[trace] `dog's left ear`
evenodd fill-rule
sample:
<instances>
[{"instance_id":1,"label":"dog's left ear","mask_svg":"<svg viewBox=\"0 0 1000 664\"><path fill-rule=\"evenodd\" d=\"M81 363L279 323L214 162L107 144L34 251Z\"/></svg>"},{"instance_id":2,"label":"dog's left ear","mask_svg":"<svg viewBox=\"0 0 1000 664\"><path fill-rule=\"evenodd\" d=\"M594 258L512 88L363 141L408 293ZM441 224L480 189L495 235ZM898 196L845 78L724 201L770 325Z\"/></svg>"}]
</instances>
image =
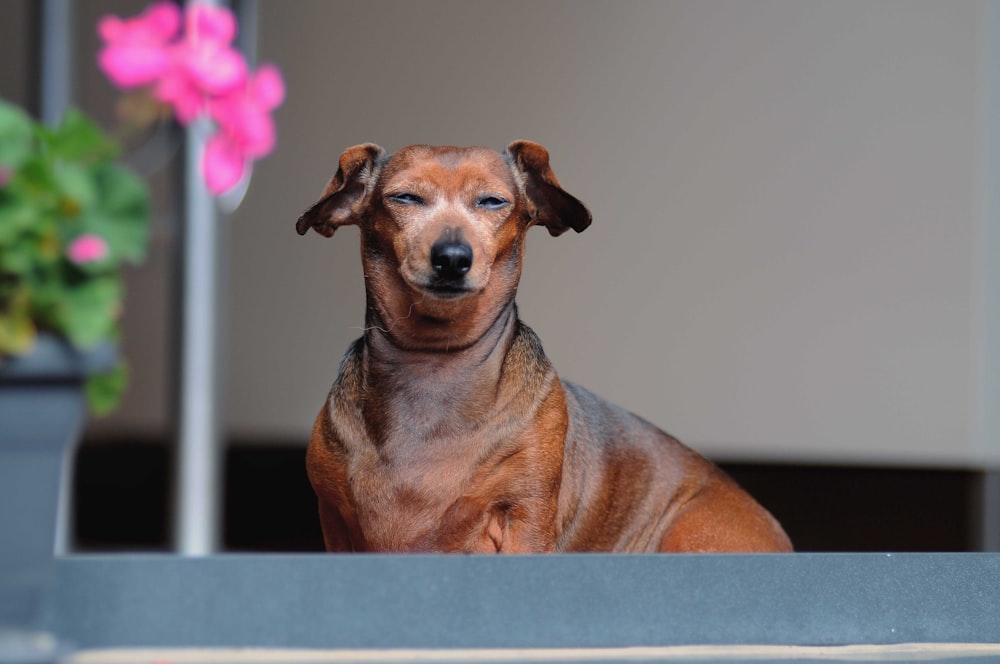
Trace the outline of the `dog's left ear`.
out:
<instances>
[{"instance_id":1,"label":"dog's left ear","mask_svg":"<svg viewBox=\"0 0 1000 664\"><path fill-rule=\"evenodd\" d=\"M591 213L578 199L563 190L549 165L549 155L546 149L540 145L531 141L521 140L510 143L506 151L509 162L516 171L523 186L525 195L534 208L533 223L545 226L552 236L558 236L570 228L579 233L588 227L592 220Z\"/></svg>"},{"instance_id":2,"label":"dog's left ear","mask_svg":"<svg viewBox=\"0 0 1000 664\"><path fill-rule=\"evenodd\" d=\"M311 227L326 237L331 237L339 226L358 223L364 201L374 185L384 160L385 152L380 146L373 144L364 144L345 149L339 160L338 170L328 184L318 202L303 213L296 222L296 231L303 236Z\"/></svg>"}]
</instances>

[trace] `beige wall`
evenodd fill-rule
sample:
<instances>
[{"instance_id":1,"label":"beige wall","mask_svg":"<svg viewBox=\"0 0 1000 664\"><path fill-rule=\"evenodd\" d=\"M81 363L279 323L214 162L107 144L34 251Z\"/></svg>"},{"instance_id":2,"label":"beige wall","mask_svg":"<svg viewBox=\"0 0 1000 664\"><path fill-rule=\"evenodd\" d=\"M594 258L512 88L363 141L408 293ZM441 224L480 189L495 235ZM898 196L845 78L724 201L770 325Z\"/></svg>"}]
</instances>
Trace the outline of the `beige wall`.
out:
<instances>
[{"instance_id":1,"label":"beige wall","mask_svg":"<svg viewBox=\"0 0 1000 664\"><path fill-rule=\"evenodd\" d=\"M1000 455L995 416L996 380L980 369L985 358L996 358L998 340L988 336L989 304L1000 292L996 277L996 218L987 141L997 124L986 83L997 65L982 3L969 1L547 2L341 2L261 2L261 52L284 68L289 97L278 113L280 141L276 154L259 165L249 195L231 223L227 352L227 420L233 436L304 441L347 345L359 333L364 307L356 230L347 229L331 239L295 235L293 220L319 193L344 147L372 140L391 150L415 142L504 146L515 138L531 138L549 147L557 176L594 212L594 225L583 234L551 238L541 230L532 236L518 302L562 374L645 416L711 456L806 461L978 464ZM162 426L162 402L147 389L147 397L103 425L103 430ZM137 381L153 380L142 352L136 352Z\"/></svg>"}]
</instances>

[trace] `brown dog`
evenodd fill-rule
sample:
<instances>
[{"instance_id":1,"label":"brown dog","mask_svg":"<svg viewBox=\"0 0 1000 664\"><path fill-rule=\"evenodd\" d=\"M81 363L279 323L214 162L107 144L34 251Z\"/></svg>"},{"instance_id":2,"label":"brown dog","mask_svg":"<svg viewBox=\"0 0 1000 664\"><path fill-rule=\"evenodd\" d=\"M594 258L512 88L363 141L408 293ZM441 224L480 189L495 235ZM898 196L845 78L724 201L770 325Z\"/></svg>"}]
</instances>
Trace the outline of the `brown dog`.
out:
<instances>
[{"instance_id":1,"label":"brown dog","mask_svg":"<svg viewBox=\"0 0 1000 664\"><path fill-rule=\"evenodd\" d=\"M331 551L488 552L619 551L637 552L788 551L792 546L776 520L715 466L649 423L556 376L535 334L518 319L514 298L520 275L527 229L544 225L554 237L569 229L581 232L592 222L588 210L560 186L548 164L548 152L536 143L517 141L502 155L484 148L410 146L389 157L373 143L349 148L340 158L338 170L321 197L296 223L299 235L313 228L328 237L341 225L360 225L367 298L366 331L350 348L314 428L307 456L307 471L317 495L326 548Z\"/></svg>"}]
</instances>

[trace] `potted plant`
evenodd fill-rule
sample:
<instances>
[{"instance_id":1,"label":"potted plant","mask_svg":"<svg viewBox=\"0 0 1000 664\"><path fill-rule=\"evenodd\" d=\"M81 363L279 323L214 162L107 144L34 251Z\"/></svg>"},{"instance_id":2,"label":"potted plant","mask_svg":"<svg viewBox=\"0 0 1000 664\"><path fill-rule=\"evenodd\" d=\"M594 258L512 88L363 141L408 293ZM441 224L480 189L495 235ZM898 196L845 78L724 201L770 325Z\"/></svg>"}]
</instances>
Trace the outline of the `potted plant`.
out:
<instances>
[{"instance_id":1,"label":"potted plant","mask_svg":"<svg viewBox=\"0 0 1000 664\"><path fill-rule=\"evenodd\" d=\"M0 100L0 533L0 654L4 647L4 626L37 620L39 562L52 558L59 484L65 456L77 440L87 413L109 413L118 404L126 383L127 367L116 351L124 293L122 264L143 261L149 234L149 198L145 182L120 163L120 146L80 111L70 110L57 127L42 126L17 107ZM174 118L183 125L207 116L215 132L206 145L201 171L208 190L219 196L246 179L247 166L273 149L276 133L269 113L283 100L284 88L277 68L265 66L251 73L242 55L230 45L236 34L236 21L229 9L193 3L184 11L171 2L157 2L136 18L103 17L97 28L105 43L97 62L116 87L137 92L121 107L132 111L126 122L132 128Z\"/></svg>"},{"instance_id":2,"label":"potted plant","mask_svg":"<svg viewBox=\"0 0 1000 664\"><path fill-rule=\"evenodd\" d=\"M68 112L59 127L51 128L38 124L18 108L0 100L0 381L4 384L25 382L34 351L59 346L67 361L79 363L68 371L77 375L84 366L90 370L86 389L91 408L98 413L110 412L119 400L125 371L123 362L94 364L85 358L92 351L119 338L118 321L124 292L120 269L124 262L139 263L145 255L148 237L149 199L145 183L116 161L119 147L79 111Z\"/></svg>"},{"instance_id":3,"label":"potted plant","mask_svg":"<svg viewBox=\"0 0 1000 664\"><path fill-rule=\"evenodd\" d=\"M68 112L59 127L50 128L38 124L17 108L0 101L0 521L4 533L0 545L0 624L18 624L35 618L53 547L61 473L65 456L79 436L84 421L86 396L93 412L108 412L118 401L124 384L125 366L114 350L123 293L121 263L140 261L145 254L148 234L148 192L143 182L115 161L117 146L80 112Z\"/></svg>"}]
</instances>

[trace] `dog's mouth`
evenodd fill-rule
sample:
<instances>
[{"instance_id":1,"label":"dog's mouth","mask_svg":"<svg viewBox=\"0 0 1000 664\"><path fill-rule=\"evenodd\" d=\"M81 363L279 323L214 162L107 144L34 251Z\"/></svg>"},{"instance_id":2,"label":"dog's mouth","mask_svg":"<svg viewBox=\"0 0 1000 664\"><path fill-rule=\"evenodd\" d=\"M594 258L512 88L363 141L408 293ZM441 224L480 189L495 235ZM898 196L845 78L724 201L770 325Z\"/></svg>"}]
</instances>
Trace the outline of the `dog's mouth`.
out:
<instances>
[{"instance_id":1,"label":"dog's mouth","mask_svg":"<svg viewBox=\"0 0 1000 664\"><path fill-rule=\"evenodd\" d=\"M400 272L407 285L415 292L425 297L440 300L456 300L477 294L483 290L488 282L489 273L472 275L465 275L454 277L443 277L430 273L422 273L409 269L404 265Z\"/></svg>"},{"instance_id":2,"label":"dog's mouth","mask_svg":"<svg viewBox=\"0 0 1000 664\"><path fill-rule=\"evenodd\" d=\"M434 281L421 286L421 290L429 294L434 297L442 299L456 299L477 292L466 283Z\"/></svg>"}]
</instances>

